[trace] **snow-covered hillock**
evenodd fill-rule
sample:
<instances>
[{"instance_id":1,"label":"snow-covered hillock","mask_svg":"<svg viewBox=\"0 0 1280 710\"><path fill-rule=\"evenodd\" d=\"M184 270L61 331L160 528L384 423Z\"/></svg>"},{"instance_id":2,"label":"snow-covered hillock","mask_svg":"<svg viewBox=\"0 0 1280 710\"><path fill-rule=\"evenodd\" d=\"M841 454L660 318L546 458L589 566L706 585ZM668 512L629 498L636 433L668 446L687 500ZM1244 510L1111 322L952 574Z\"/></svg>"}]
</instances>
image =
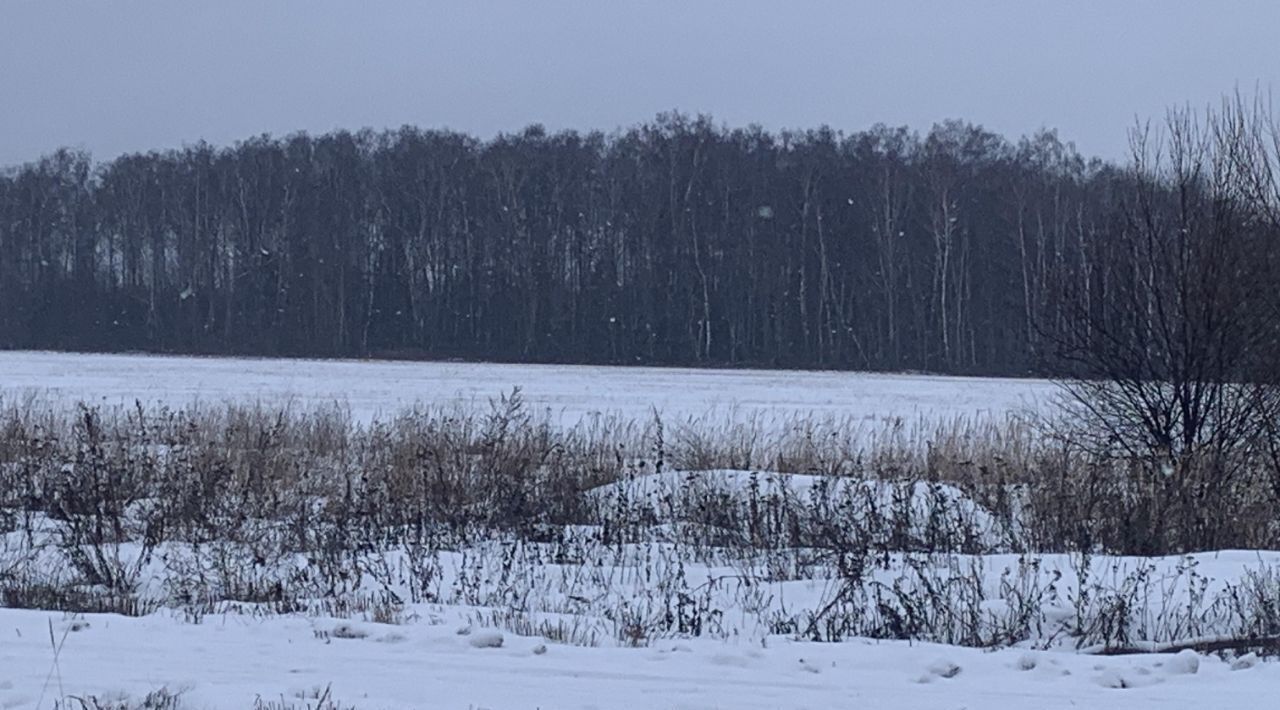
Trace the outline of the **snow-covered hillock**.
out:
<instances>
[{"instance_id":1,"label":"snow-covered hillock","mask_svg":"<svg viewBox=\"0 0 1280 710\"><path fill-rule=\"evenodd\" d=\"M630 477L596 488L587 494L606 514L634 523L699 523L727 531L746 532L752 544L770 546L807 546L828 527L842 527L844 535L858 535L868 547L880 549L983 552L1012 550L1016 542L1008 525L952 484L721 469L701 471L670 471Z\"/></svg>"}]
</instances>

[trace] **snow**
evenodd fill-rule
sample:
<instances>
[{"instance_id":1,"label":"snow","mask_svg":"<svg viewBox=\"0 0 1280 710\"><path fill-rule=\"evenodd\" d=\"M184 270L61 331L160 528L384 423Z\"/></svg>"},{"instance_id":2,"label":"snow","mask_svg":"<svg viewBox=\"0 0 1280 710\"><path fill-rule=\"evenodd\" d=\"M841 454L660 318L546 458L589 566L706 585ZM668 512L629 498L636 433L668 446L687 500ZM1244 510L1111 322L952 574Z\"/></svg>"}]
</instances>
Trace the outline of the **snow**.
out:
<instances>
[{"instance_id":1,"label":"snow","mask_svg":"<svg viewBox=\"0 0 1280 710\"><path fill-rule=\"evenodd\" d=\"M1255 652L1250 652L1232 660L1230 664L1230 669L1234 671L1238 671L1251 669L1257 666L1261 661L1260 657Z\"/></svg>"},{"instance_id":2,"label":"snow","mask_svg":"<svg viewBox=\"0 0 1280 710\"><path fill-rule=\"evenodd\" d=\"M1197 673L1200 667L1201 658L1199 654L1189 649L1185 649L1175 654L1165 665L1166 670L1170 673L1175 674L1193 674Z\"/></svg>"},{"instance_id":3,"label":"snow","mask_svg":"<svg viewBox=\"0 0 1280 710\"><path fill-rule=\"evenodd\" d=\"M829 504L848 503L843 508L846 516L859 516L863 519L846 518L849 525L871 516L891 517L896 513L910 522L906 532L915 539L926 539L932 515L943 514L954 527L973 530L980 536L986 548L997 548L1009 541L1011 534L991 513L954 486L941 483L901 482L760 471L725 470L673 471L639 476L603 485L587 493L611 509L626 508L634 515L638 514L659 520L681 520L683 510L710 500L720 507L753 491L762 498L793 502L801 507L818 502Z\"/></svg>"},{"instance_id":4,"label":"snow","mask_svg":"<svg viewBox=\"0 0 1280 710\"><path fill-rule=\"evenodd\" d=\"M504 642L504 636L501 631L494 629L484 629L474 630L468 629L466 635L468 638L468 643L474 648L499 648L503 646Z\"/></svg>"},{"instance_id":5,"label":"snow","mask_svg":"<svg viewBox=\"0 0 1280 710\"><path fill-rule=\"evenodd\" d=\"M648 421L656 410L668 421L707 417L717 421L760 419L776 423L793 417L830 417L879 424L896 418L915 425L921 418L940 423L958 418L1001 417L1033 407L1056 393L1052 383L1032 380L828 372L490 364L478 363L252 359L18 352L0 352L0 398L11 399L32 395L54 402L133 406L135 400L180 406L192 403L255 402L309 407L341 404L359 421L390 415L413 405L486 408L489 400L520 386L530 407L564 424L574 424L589 416L603 414Z\"/></svg>"},{"instance_id":6,"label":"snow","mask_svg":"<svg viewBox=\"0 0 1280 710\"><path fill-rule=\"evenodd\" d=\"M69 618L40 611L0 610L0 708L52 708L58 699L89 696L139 699L161 688L180 693L186 707L214 710L251 708L256 698L299 703L324 696L356 710L427 708L736 708L981 708L985 710L1077 708L1256 708L1280 686L1280 663L1262 663L1234 673L1230 664L1213 657L1197 657L1198 673L1173 673L1167 669L1182 656L1095 657L1043 651L1028 671L1021 650L988 652L926 644L857 641L835 644L800 643L777 637L749 643L694 640L663 643L647 648L583 648L546 644L538 638L512 637L500 647L477 648L440 617L451 611L423 608L419 616L438 620L398 626L365 623L366 636L339 637L316 632L341 621L294 616L257 617L228 614L192 625L165 613L139 618L91 614L80 631L69 631Z\"/></svg>"},{"instance_id":7,"label":"snow","mask_svg":"<svg viewBox=\"0 0 1280 710\"><path fill-rule=\"evenodd\" d=\"M83 697L138 699L162 689L181 693L187 708L250 708L255 698L300 702L329 696L343 708L772 708L1013 708L1252 707L1280 686L1280 666L1248 655L1230 661L1189 651L1109 657L1082 653L1054 622L1070 618L1085 563L1091 580L1121 579L1148 567L1153 584L1134 599L1132 634L1161 637L1163 625L1176 622L1193 586L1209 605L1187 610L1204 623L1199 639L1213 640L1235 621L1205 613L1220 593L1255 570L1280 566L1280 553L1226 552L1156 558L1040 555L1029 568L1026 554L927 556L940 567L913 571L896 554L871 573L882 588L898 588L895 577L935 571L939 582L956 573L977 580L993 623L1002 615L999 606L1018 585L1006 585L1008 571L1022 569L1060 586L1047 600L1041 634L1002 650L990 651L927 643L879 642L857 638L821 644L771 632L760 620L785 610L800 617L828 601L833 581L816 569L812 577L777 579L757 574L747 589L727 582L732 575L751 574L749 567L717 567L671 557L679 550L667 543L594 546L586 542L556 546L565 551L581 550L581 561L551 560L538 544L498 540L440 554L430 603L409 603L392 615L321 600L279 614L251 604L223 604L203 615L173 607L140 617L0 609L0 708L53 707L56 699ZM694 638L661 628L657 615L672 611L660 595L674 565L691 586L674 597L705 595L722 624ZM165 543L142 571L142 596L162 600L164 570L181 569L182 545ZM633 648L610 632L611 613L621 609L653 624L654 633ZM557 618L586 631L599 645L573 645L542 636ZM351 599L380 589L409 599L405 583L394 574L349 590ZM358 569L405 569L391 552L380 565L352 559ZM500 619L519 613L530 623L507 626ZM137 552L122 544L121 557L128 560ZM349 617L331 616L338 607L350 609ZM716 472L732 483L740 472ZM305 558L291 563L304 572Z\"/></svg>"},{"instance_id":8,"label":"snow","mask_svg":"<svg viewBox=\"0 0 1280 710\"><path fill-rule=\"evenodd\" d=\"M1280 569L1280 553L1232 551L1160 558L1014 554L1016 535L963 491L945 484L896 483L765 472L717 470L654 472L603 486L588 494L652 516L651 538L606 543L593 525L575 526L558 545L496 539L439 551L417 597L408 589L409 550L379 550L351 560L366 576L345 593L431 599L432 603L406 603L392 614L339 613L344 600L328 599L281 614L248 604L221 604L206 614L176 605L139 617L0 608L0 709L80 707L77 697L135 707L150 693L177 693L188 710L254 707L256 701L303 708L325 701L356 710L419 708L908 708L1254 708L1280 688L1280 665L1251 654L1227 659L1169 648L1227 637L1242 621L1211 605L1253 571ZM520 386L533 409L566 426L600 414L636 419L784 422L793 417L828 417L867 426L1002 417L1034 410L1056 392L1044 381L847 373L168 357L0 351L0 400L31 396L61 406L81 400L111 406L237 402L304 407L339 404L362 422L418 405L485 411L489 400ZM1013 617L1018 595L1043 601L1035 634L1001 651L855 638L829 644L798 640L800 633L777 635L769 621L800 620L831 602L840 582L802 550L777 550L756 559L722 559L678 542L680 526L699 524L679 507L696 500L723 501L718 494L854 499L866 505L841 508L851 516L904 505L912 522L937 509L977 531L984 555L888 555L865 575L873 588L911 593L917 583L967 581L984 618L994 625ZM166 542L146 565L132 542L114 548L122 565L138 569L140 596L155 603L173 599L166 582L181 576L218 600L230 584L307 577L309 561L302 554L284 553L267 568L250 564L247 550L214 541L198 550ZM1085 579L1115 590L1134 579L1130 648L1153 652L1123 656L1093 656L1063 630L1088 603L1073 604ZM693 636L662 622L675 598L706 627ZM46 545L29 566L59 584L66 564ZM628 648L626 617L640 618L651 632ZM889 596L848 602L894 603Z\"/></svg>"}]
</instances>

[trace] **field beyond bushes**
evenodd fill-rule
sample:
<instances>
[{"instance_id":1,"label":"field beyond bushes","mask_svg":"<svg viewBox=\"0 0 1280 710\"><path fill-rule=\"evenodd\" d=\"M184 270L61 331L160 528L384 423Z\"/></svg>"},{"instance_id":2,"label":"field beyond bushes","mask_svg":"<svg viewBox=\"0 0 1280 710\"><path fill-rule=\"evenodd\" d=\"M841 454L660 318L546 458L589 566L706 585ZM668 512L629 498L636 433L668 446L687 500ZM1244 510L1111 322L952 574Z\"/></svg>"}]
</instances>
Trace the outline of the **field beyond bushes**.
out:
<instances>
[{"instance_id":1,"label":"field beyond bushes","mask_svg":"<svg viewBox=\"0 0 1280 710\"><path fill-rule=\"evenodd\" d=\"M786 674L794 662L810 676L862 657L856 651L802 651L804 642L904 642L1039 652L1215 654L1226 669L1280 650L1280 559L1280 512L1263 471L1227 493L1232 507L1185 519L1164 509L1140 462L1091 454L1040 417L864 422L798 417L787 421L590 417L571 427L534 411L517 388L480 411L468 407L420 408L366 421L339 407L209 405L98 407L27 398L0 407L0 606L67 614L49 633L51 663L91 625L113 624L113 613L145 619L166 639L185 627L240 620L296 638L303 618L311 644L412 640L435 649L501 647L506 657L542 656L547 648L642 647L660 655L695 649L703 662ZM1163 683L1165 671L1124 661L1089 674L1088 687L1131 688ZM257 707L364 707L348 694L340 704L321 687L306 686L254 701ZM911 682L950 682L952 661L914 659L903 672ZM1004 655L1009 669L1029 664L1070 675L1077 662ZM1181 524L1222 542L1214 548L1186 548ZM168 685L158 704L85 705L117 708L184 707ZM345 688L368 686L330 670ZM740 649L717 653L714 642Z\"/></svg>"}]
</instances>

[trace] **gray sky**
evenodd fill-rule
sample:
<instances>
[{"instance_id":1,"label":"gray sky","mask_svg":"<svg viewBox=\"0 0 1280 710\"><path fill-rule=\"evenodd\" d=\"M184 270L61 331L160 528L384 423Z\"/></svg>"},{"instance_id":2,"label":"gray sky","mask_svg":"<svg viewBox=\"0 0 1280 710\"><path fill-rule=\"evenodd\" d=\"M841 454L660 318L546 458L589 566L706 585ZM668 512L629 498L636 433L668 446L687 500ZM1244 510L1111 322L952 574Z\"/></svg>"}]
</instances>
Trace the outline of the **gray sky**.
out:
<instances>
[{"instance_id":1,"label":"gray sky","mask_svg":"<svg viewBox=\"0 0 1280 710\"><path fill-rule=\"evenodd\" d=\"M1027 0L784 2L669 0L370 2L234 0L69 3L56 0L3 0L0 4L0 166L24 162L63 145L85 147L104 160L128 151L175 147L201 138L220 145L265 132L415 125L459 129L486 137L537 122L557 128L612 129L644 121L665 110L711 113L720 123L799 129L825 123L846 131L884 122L922 129L943 118L964 118L1012 137L1052 126L1086 153L1118 158L1135 117L1160 117L1171 104L1207 105L1233 89L1280 89L1280 3L1273 0Z\"/></svg>"}]
</instances>

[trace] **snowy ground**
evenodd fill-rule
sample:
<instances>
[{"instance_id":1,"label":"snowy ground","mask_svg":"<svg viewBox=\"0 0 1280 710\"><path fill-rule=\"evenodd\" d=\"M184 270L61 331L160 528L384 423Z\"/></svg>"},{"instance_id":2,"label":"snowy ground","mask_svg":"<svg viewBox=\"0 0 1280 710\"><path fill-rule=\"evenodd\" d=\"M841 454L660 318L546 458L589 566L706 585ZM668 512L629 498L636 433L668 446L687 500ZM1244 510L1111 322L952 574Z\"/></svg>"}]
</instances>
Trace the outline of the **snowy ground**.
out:
<instances>
[{"instance_id":1,"label":"snowy ground","mask_svg":"<svg viewBox=\"0 0 1280 710\"><path fill-rule=\"evenodd\" d=\"M585 493L613 517L633 542L604 542L600 526L577 526L556 544L500 537L421 553L408 549L369 550L316 562L292 550L274 550L273 520L241 531L240 543L168 541L138 571L138 595L165 608L140 618L0 608L0 708L134 708L156 690L181 694L181 709L312 708L368 710L408 708L962 708L1258 708L1280 688L1280 663L1182 653L1103 657L1079 652L1098 629L1072 637L1073 620L1123 617L1134 646L1240 636L1280 588L1280 553L1228 552L1155 559L1013 554L1018 529L1007 527L954 487L822 481L815 476L705 470L639 476ZM308 407L338 402L363 421L416 405L476 407L519 385L532 406L569 425L596 412L643 420L656 408L668 421L692 417L781 420L798 416L881 423L894 418L917 422L996 417L1037 408L1055 393L1044 381L858 374L349 361L300 361L0 352L0 397L114 405L255 402ZM894 535L923 540L940 520L993 555L893 554L866 575L865 593L833 606L841 587L809 551L706 547L705 509L726 510L726 495L840 515L841 529L876 526L871 511L904 516ZM798 640L813 614L863 619L870 629L926 585L945 590L932 614L939 630L975 609L984 631L1014 628L1028 610L1034 621L1012 648L988 651L925 643ZM16 529L0 537L0 552L27 566L17 580L75 589L78 583L56 543ZM219 602L218 590L275 581L297 585L297 599L319 602L311 611L282 613ZM436 602L397 604L394 623L375 623L368 607L335 619L335 606L381 593ZM134 569L136 543L104 544L124 568ZM310 591L342 587L351 568L364 570L338 597L308 596ZM633 620L648 634L625 648ZM219 611L207 614L189 599L210 599ZM699 624L696 639L682 629L686 616ZM1252 589L1262 604L1232 603ZM545 641L556 630L571 643Z\"/></svg>"},{"instance_id":2,"label":"snowy ground","mask_svg":"<svg viewBox=\"0 0 1280 710\"><path fill-rule=\"evenodd\" d=\"M838 587L819 567L798 578L778 579L747 561L712 566L685 559L702 553L677 543L542 545L504 540L438 554L425 587L400 552L367 555L349 567L368 571L343 598L350 600L342 619L332 616L339 599L318 597L306 611L271 612L251 604L218 604L213 611L178 604L140 617L0 609L0 708L80 708L73 699L95 697L103 707L144 710L137 702L160 689L181 693L184 710L253 708L257 699L309 710L572 708L970 708L1235 708L1250 710L1280 687L1280 664L1247 656L1225 659L1191 652L1106 657L1089 654L1086 640L1071 637L1073 619L1123 597L1131 634L1160 641L1243 637L1238 630L1247 620L1228 601L1251 574L1277 570L1278 553L1228 552L1161 558L989 555L980 557L918 554L913 572L896 556L871 574L873 588L903 590L913 599L923 572L931 589L960 589L945 580L961 576L989 627L1014 620L1016 600L1037 597L1033 635L1001 651L861 639L819 643L770 632L762 621L824 608ZM194 566L179 561L196 553L174 542L161 548L142 572L141 595L158 599L185 586L174 576ZM696 613L716 627L695 638L661 627L675 600L696 601L705 594L712 612L675 608L676 614ZM361 608L362 591L388 590L404 600L412 587L440 602ZM599 645L547 641L539 623L565 619ZM653 633L632 648L618 638L619 611L645 621ZM259 564L232 555L210 575L253 575ZM637 484L635 498L642 505L659 487ZM206 563L225 559L215 545L202 545ZM716 476L730 486L737 480L731 471ZM1086 596L1079 591L1085 577L1095 585ZM578 533L595 540L599 531L583 527ZM121 558L136 557L136 546L128 545ZM309 563L294 555L299 570ZM315 705L324 696L336 704Z\"/></svg>"},{"instance_id":3,"label":"snowy ground","mask_svg":"<svg viewBox=\"0 0 1280 710\"><path fill-rule=\"evenodd\" d=\"M237 401L312 405L341 403L359 420L389 414L414 404L484 406L488 400L519 386L532 406L570 425L595 412L647 420L655 408L668 420L708 416L714 419L760 417L776 421L796 416L883 421L897 416L913 424L922 418L936 421L1002 415L1032 407L1055 394L1053 384L1040 380L1025 380L827 372L598 367L371 361L240 359L22 352L0 352L0 397L12 398L34 393L50 400L132 406L136 398L145 404Z\"/></svg>"},{"instance_id":4,"label":"snowy ground","mask_svg":"<svg viewBox=\"0 0 1280 710\"><path fill-rule=\"evenodd\" d=\"M500 648L480 647L473 639L494 640L482 630L460 636L461 615L448 609L422 607L417 622L396 626L319 618L222 616L194 625L159 614L142 618L91 615L72 618L44 612L0 610L0 708L52 708L57 700L74 696L136 700L162 687L181 692L188 708L252 708L256 698L305 706L326 692L344 708L370 709L427 708L687 708L815 708L928 708L1000 710L1019 708L1165 708L1262 708L1280 685L1280 664L1264 663L1237 669L1213 657L1158 655L1101 658L1062 652L982 651L923 644L852 642L836 644L797 643L781 638L741 644L692 640L664 642L643 649L546 646L536 639L505 636Z\"/></svg>"}]
</instances>

